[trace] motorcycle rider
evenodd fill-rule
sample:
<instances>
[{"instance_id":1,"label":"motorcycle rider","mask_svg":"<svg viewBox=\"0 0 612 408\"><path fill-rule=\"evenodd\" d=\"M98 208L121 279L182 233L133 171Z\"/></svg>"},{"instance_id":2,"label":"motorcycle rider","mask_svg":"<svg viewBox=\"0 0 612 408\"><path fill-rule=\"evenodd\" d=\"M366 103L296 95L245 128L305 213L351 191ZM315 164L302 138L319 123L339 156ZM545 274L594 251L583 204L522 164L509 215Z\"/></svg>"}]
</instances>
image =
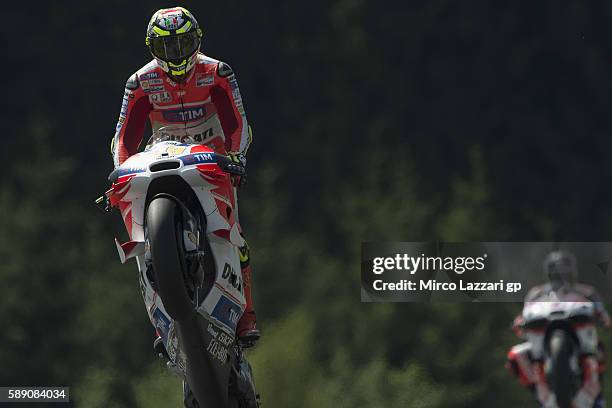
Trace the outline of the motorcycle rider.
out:
<instances>
[{"instance_id":1,"label":"motorcycle rider","mask_svg":"<svg viewBox=\"0 0 612 408\"><path fill-rule=\"evenodd\" d=\"M126 83L122 106L111 147L115 168L136 153L143 138L146 120L149 119L153 131L168 125L177 125L192 129L200 129L201 142L214 149L216 153L226 154L239 163L246 166L246 154L252 138L235 74L228 64L205 55L199 51L203 33L194 15L185 8L175 7L167 9L161 9L154 13L147 27L146 44L154 58L128 78ZM261 337L256 325L256 314L253 306L249 249L246 244L239 250L246 302L246 310L237 325L237 337L246 347L253 344ZM245 182L245 177L232 176L235 197L237 188ZM237 208L233 208L234 218L238 220Z\"/></svg>"},{"instance_id":2,"label":"motorcycle rider","mask_svg":"<svg viewBox=\"0 0 612 408\"><path fill-rule=\"evenodd\" d=\"M528 293L525 299L525 307L531 302L558 300L556 301L573 301L592 302L597 323L607 328L610 324L610 318L602 303L601 299L592 286L577 283L577 262L573 254L564 250L556 250L548 254L544 262L544 273L547 283L533 287ZM523 330L523 319L521 314L516 317L513 324L513 328L519 337L526 338L527 342L513 346L508 353L508 361L507 366L523 385L531 390L543 408L557 408L556 401L546 382L546 377L544 369L544 359L542 353L534 351L533 343L537 341L543 342L544 332L527 332ZM598 408L606 406L601 393L600 376L605 369L605 363L602 343L592 350L581 349L580 364L583 373L582 384L573 401L573 408ZM579 330L590 330L586 327L576 329L580 338Z\"/></svg>"}]
</instances>

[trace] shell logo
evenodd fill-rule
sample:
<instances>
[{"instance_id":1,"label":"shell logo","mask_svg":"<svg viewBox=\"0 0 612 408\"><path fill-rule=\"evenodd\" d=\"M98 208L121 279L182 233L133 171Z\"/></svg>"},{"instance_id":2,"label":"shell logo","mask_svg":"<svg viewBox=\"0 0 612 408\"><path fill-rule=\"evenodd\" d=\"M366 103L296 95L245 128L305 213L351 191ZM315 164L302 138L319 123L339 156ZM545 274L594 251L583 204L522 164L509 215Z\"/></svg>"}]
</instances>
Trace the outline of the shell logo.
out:
<instances>
[{"instance_id":1,"label":"shell logo","mask_svg":"<svg viewBox=\"0 0 612 408\"><path fill-rule=\"evenodd\" d=\"M183 153L185 151L186 147L182 146L168 146L167 150L165 151L170 155L179 155Z\"/></svg>"}]
</instances>

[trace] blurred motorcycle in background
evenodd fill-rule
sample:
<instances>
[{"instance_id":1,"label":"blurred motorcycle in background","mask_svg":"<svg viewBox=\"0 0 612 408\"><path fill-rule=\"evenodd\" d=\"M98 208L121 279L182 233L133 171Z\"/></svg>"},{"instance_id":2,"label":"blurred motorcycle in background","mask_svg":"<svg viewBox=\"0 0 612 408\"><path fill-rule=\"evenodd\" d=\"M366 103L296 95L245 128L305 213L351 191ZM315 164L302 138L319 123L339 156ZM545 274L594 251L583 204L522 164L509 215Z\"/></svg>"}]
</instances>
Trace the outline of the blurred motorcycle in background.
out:
<instances>
[{"instance_id":1,"label":"blurred motorcycle in background","mask_svg":"<svg viewBox=\"0 0 612 408\"><path fill-rule=\"evenodd\" d=\"M542 301L526 302L522 314L515 322L515 330L526 342L513 347L510 351L508 366L519 379L523 385L532 390L542 407L551 408L564 408L603 407L600 392L599 381L594 382L590 380L604 371L602 351L598 341L594 303L577 298L572 301Z\"/></svg>"}]
</instances>

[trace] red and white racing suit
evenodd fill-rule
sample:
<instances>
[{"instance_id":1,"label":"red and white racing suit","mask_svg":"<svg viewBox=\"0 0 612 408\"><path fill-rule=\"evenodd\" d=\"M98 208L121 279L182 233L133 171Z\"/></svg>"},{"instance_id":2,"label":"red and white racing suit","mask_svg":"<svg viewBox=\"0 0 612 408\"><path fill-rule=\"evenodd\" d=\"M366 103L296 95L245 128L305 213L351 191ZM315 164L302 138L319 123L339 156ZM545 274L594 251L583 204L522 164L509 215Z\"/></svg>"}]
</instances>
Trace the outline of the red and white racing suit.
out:
<instances>
[{"instance_id":1,"label":"red and white racing suit","mask_svg":"<svg viewBox=\"0 0 612 408\"><path fill-rule=\"evenodd\" d=\"M137 152L142 141L147 119L149 120L153 131L165 126L185 126L197 142L207 145L220 154L240 154L244 160L252 138L236 77L228 64L198 53L196 63L183 82L175 82L165 73L154 59L136 72L127 81L112 148L115 168ZM246 310L238 326L239 333L250 326L254 328L254 315L251 292L251 269L249 263L248 249L245 245L240 252L245 294L247 302ZM237 197L234 193L233 212L236 222L238 222Z\"/></svg>"},{"instance_id":2,"label":"red and white racing suit","mask_svg":"<svg viewBox=\"0 0 612 408\"><path fill-rule=\"evenodd\" d=\"M199 53L196 64L184 82L176 83L160 68L155 59L144 66L128 79L114 139L114 165L118 166L129 157L136 153L142 140L146 122L148 118L154 131L164 126L173 125L183 125L188 128L200 128L202 141L219 153L239 153L245 156L251 141L251 136L236 78L229 65Z\"/></svg>"},{"instance_id":3,"label":"red and white racing suit","mask_svg":"<svg viewBox=\"0 0 612 408\"><path fill-rule=\"evenodd\" d=\"M507 367L517 376L522 385L532 390L541 406L547 408L556 408L555 399L547 383L543 365L544 361L543 351L541 346L544 341L544 331L537 330L529 333L521 329L522 315L518 315L514 322L513 327L519 336L527 339L529 341L514 346L509 350ZM582 387L577 393L573 403L574 408L589 408L602 406L601 386L599 381L599 377L605 369L605 359L603 347L599 344L587 345L581 344L580 366L583 374ZM587 285L575 284L569 290L565 288L561 291L553 291L560 301L585 301L594 303L596 321L605 327L610 327L610 318L599 297L593 288ZM553 290L549 283L532 288L526 296L525 304L547 298ZM590 337L595 329L592 324L585 324L575 329L579 338Z\"/></svg>"}]
</instances>

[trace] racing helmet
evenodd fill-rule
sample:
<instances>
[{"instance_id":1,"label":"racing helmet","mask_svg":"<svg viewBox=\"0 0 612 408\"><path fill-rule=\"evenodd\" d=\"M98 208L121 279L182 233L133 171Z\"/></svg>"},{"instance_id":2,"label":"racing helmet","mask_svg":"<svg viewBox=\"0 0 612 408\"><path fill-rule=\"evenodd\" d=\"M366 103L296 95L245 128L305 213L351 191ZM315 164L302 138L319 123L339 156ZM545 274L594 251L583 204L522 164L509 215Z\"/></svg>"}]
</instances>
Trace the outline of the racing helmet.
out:
<instances>
[{"instance_id":1,"label":"racing helmet","mask_svg":"<svg viewBox=\"0 0 612 408\"><path fill-rule=\"evenodd\" d=\"M578 271L576 258L571 252L564 250L556 250L549 253L546 257L543 265L545 278L555 287L571 285L576 284L578 277Z\"/></svg>"},{"instance_id":2,"label":"racing helmet","mask_svg":"<svg viewBox=\"0 0 612 408\"><path fill-rule=\"evenodd\" d=\"M180 82L185 79L190 70L194 67L203 34L195 17L186 9L182 7L176 7L167 9L161 9L154 13L148 25L145 42L153 56L157 61L160 67L174 79Z\"/></svg>"}]
</instances>

